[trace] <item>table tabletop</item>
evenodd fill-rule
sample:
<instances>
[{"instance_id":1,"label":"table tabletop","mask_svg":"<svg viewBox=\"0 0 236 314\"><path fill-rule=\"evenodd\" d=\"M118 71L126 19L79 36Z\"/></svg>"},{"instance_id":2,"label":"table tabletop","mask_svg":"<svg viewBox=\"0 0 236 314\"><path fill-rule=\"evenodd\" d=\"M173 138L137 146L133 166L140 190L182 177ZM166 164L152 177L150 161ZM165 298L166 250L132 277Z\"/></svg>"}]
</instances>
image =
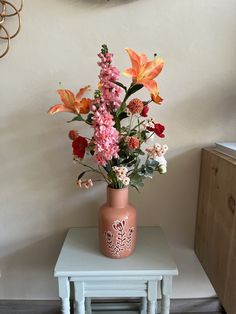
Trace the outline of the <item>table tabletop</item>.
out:
<instances>
[{"instance_id":1,"label":"table tabletop","mask_svg":"<svg viewBox=\"0 0 236 314\"><path fill-rule=\"evenodd\" d=\"M112 259L105 256L99 251L98 232L97 228L79 227L81 228L73 228L69 230L66 237L54 270L54 274L56 277L65 276L90 276L135 275L177 275L178 273L177 267L171 253L163 232L160 227L139 227L137 231L137 244L134 253L129 257L122 259Z\"/></svg>"}]
</instances>

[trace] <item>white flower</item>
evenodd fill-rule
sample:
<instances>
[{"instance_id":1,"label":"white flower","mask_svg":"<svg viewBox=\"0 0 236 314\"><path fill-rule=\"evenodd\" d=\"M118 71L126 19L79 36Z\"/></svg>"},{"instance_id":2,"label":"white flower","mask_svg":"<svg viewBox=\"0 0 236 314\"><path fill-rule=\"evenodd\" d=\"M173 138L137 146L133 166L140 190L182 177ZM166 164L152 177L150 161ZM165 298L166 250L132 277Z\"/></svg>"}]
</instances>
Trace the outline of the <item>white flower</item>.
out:
<instances>
[{"instance_id":1,"label":"white flower","mask_svg":"<svg viewBox=\"0 0 236 314\"><path fill-rule=\"evenodd\" d=\"M132 114L129 109L130 108L126 108L125 111L125 113L128 115L126 116L131 116Z\"/></svg>"},{"instance_id":2,"label":"white flower","mask_svg":"<svg viewBox=\"0 0 236 314\"><path fill-rule=\"evenodd\" d=\"M168 146L166 144L162 146L162 149L163 155L167 152L168 148Z\"/></svg>"},{"instance_id":3,"label":"white flower","mask_svg":"<svg viewBox=\"0 0 236 314\"><path fill-rule=\"evenodd\" d=\"M122 183L126 186L128 186L130 182L130 178L129 177L125 177L122 181Z\"/></svg>"},{"instance_id":4,"label":"white flower","mask_svg":"<svg viewBox=\"0 0 236 314\"><path fill-rule=\"evenodd\" d=\"M148 127L154 128L155 126L155 122L154 118L150 117L152 118L148 118L145 124L146 129Z\"/></svg>"},{"instance_id":5,"label":"white flower","mask_svg":"<svg viewBox=\"0 0 236 314\"><path fill-rule=\"evenodd\" d=\"M124 167L120 167L120 171L121 171L126 174L127 174L128 170L128 168Z\"/></svg>"},{"instance_id":6,"label":"white flower","mask_svg":"<svg viewBox=\"0 0 236 314\"><path fill-rule=\"evenodd\" d=\"M128 168L122 166L120 167L115 166L113 167L112 168L116 175L117 179L121 181L125 178L128 171Z\"/></svg>"},{"instance_id":7,"label":"white flower","mask_svg":"<svg viewBox=\"0 0 236 314\"><path fill-rule=\"evenodd\" d=\"M162 174L166 173L167 171L167 167L164 165L160 165L158 169L159 173Z\"/></svg>"},{"instance_id":8,"label":"white flower","mask_svg":"<svg viewBox=\"0 0 236 314\"><path fill-rule=\"evenodd\" d=\"M159 150L157 151L161 150L162 146L160 145L162 144L156 143L154 146L156 150Z\"/></svg>"},{"instance_id":9,"label":"white flower","mask_svg":"<svg viewBox=\"0 0 236 314\"><path fill-rule=\"evenodd\" d=\"M159 164L163 166L167 166L167 162L164 156L157 156L153 158L155 159L154 160L159 162Z\"/></svg>"}]
</instances>

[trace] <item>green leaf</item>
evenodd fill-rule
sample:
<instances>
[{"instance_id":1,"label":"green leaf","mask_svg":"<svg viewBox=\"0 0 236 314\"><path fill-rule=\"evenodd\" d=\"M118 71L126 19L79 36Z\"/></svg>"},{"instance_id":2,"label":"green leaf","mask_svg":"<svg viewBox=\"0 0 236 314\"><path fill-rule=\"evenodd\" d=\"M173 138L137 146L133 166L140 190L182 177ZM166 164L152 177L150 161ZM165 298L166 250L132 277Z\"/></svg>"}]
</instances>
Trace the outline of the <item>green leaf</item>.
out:
<instances>
[{"instance_id":1,"label":"green leaf","mask_svg":"<svg viewBox=\"0 0 236 314\"><path fill-rule=\"evenodd\" d=\"M126 103L124 102L123 101L121 105L116 112L116 115L118 118L120 114L124 111L126 107Z\"/></svg>"},{"instance_id":2,"label":"green leaf","mask_svg":"<svg viewBox=\"0 0 236 314\"><path fill-rule=\"evenodd\" d=\"M144 153L141 149L137 149L133 151L135 152L133 153L144 156L145 155L145 151Z\"/></svg>"},{"instance_id":3,"label":"green leaf","mask_svg":"<svg viewBox=\"0 0 236 314\"><path fill-rule=\"evenodd\" d=\"M89 113L87 117L86 121L88 124L92 124L92 119L94 115L93 113Z\"/></svg>"},{"instance_id":4,"label":"green leaf","mask_svg":"<svg viewBox=\"0 0 236 314\"><path fill-rule=\"evenodd\" d=\"M127 166L130 167L136 163L136 157L137 156L131 155L126 158L122 160L122 164Z\"/></svg>"},{"instance_id":5,"label":"green leaf","mask_svg":"<svg viewBox=\"0 0 236 314\"><path fill-rule=\"evenodd\" d=\"M120 153L118 153L121 158L125 159L129 157L130 155L129 151L127 149L123 148L123 149L118 152Z\"/></svg>"},{"instance_id":6,"label":"green leaf","mask_svg":"<svg viewBox=\"0 0 236 314\"><path fill-rule=\"evenodd\" d=\"M95 145L91 143L91 145L90 143L87 147L87 151L93 156L95 152L94 149L95 149Z\"/></svg>"},{"instance_id":7,"label":"green leaf","mask_svg":"<svg viewBox=\"0 0 236 314\"><path fill-rule=\"evenodd\" d=\"M69 123L75 121L85 121L83 117L79 114L71 120L70 121L66 121Z\"/></svg>"},{"instance_id":8,"label":"green leaf","mask_svg":"<svg viewBox=\"0 0 236 314\"><path fill-rule=\"evenodd\" d=\"M129 97L136 92L142 88L144 86L141 84L136 84L132 86L128 91L126 95L125 99L129 99L127 98Z\"/></svg>"},{"instance_id":9,"label":"green leaf","mask_svg":"<svg viewBox=\"0 0 236 314\"><path fill-rule=\"evenodd\" d=\"M130 186L134 187L139 194L140 192L137 185L133 184L130 184Z\"/></svg>"},{"instance_id":10,"label":"green leaf","mask_svg":"<svg viewBox=\"0 0 236 314\"><path fill-rule=\"evenodd\" d=\"M120 121L128 117L127 113L125 112L121 112L119 115L119 119Z\"/></svg>"},{"instance_id":11,"label":"green leaf","mask_svg":"<svg viewBox=\"0 0 236 314\"><path fill-rule=\"evenodd\" d=\"M115 128L120 132L121 127L120 120L118 116L114 115L115 124Z\"/></svg>"},{"instance_id":12,"label":"green leaf","mask_svg":"<svg viewBox=\"0 0 236 314\"><path fill-rule=\"evenodd\" d=\"M153 168L149 166L146 167L146 172L149 172L147 173L152 174L154 172L154 168Z\"/></svg>"},{"instance_id":13,"label":"green leaf","mask_svg":"<svg viewBox=\"0 0 236 314\"><path fill-rule=\"evenodd\" d=\"M122 88L126 91L127 91L127 89L125 85L124 85L120 82L114 82L114 83Z\"/></svg>"},{"instance_id":14,"label":"green leaf","mask_svg":"<svg viewBox=\"0 0 236 314\"><path fill-rule=\"evenodd\" d=\"M146 171L146 169L141 169L138 173L140 177L144 177L147 176Z\"/></svg>"},{"instance_id":15,"label":"green leaf","mask_svg":"<svg viewBox=\"0 0 236 314\"><path fill-rule=\"evenodd\" d=\"M128 167L135 166L135 165L137 161L136 156L134 159L127 162L127 165Z\"/></svg>"},{"instance_id":16,"label":"green leaf","mask_svg":"<svg viewBox=\"0 0 236 314\"><path fill-rule=\"evenodd\" d=\"M155 168L159 165L159 162L155 160L150 160L150 159L146 161L146 163L147 165L152 167Z\"/></svg>"},{"instance_id":17,"label":"green leaf","mask_svg":"<svg viewBox=\"0 0 236 314\"><path fill-rule=\"evenodd\" d=\"M131 130L129 134L129 136L139 135L137 134L139 133L135 130Z\"/></svg>"},{"instance_id":18,"label":"green leaf","mask_svg":"<svg viewBox=\"0 0 236 314\"><path fill-rule=\"evenodd\" d=\"M86 172L87 172L89 171L84 171L81 173L80 174L77 179L78 180L79 180L83 177Z\"/></svg>"},{"instance_id":19,"label":"green leaf","mask_svg":"<svg viewBox=\"0 0 236 314\"><path fill-rule=\"evenodd\" d=\"M131 186L132 184L138 187L140 187L144 186L143 181L142 183L143 177L141 176L137 173L135 175L131 176L130 177L130 182Z\"/></svg>"},{"instance_id":20,"label":"green leaf","mask_svg":"<svg viewBox=\"0 0 236 314\"><path fill-rule=\"evenodd\" d=\"M152 178L152 174L154 170L152 167L147 167L146 165L142 165L139 170L138 173L139 176L143 178L143 177L148 178L146 177Z\"/></svg>"}]
</instances>

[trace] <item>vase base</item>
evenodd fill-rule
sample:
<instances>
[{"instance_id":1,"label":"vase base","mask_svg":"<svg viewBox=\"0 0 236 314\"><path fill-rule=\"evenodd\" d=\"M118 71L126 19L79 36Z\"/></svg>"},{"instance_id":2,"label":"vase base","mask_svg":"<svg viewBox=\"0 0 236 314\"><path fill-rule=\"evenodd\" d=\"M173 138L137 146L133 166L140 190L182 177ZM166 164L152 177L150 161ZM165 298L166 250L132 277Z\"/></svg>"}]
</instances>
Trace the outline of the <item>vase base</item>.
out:
<instances>
[{"instance_id":1,"label":"vase base","mask_svg":"<svg viewBox=\"0 0 236 314\"><path fill-rule=\"evenodd\" d=\"M111 255L110 252L104 251L101 249L100 248L101 253L105 256L111 259L122 259L126 258L130 256L134 253L135 249L133 249L133 250L126 253L125 251L123 254L115 255Z\"/></svg>"}]
</instances>

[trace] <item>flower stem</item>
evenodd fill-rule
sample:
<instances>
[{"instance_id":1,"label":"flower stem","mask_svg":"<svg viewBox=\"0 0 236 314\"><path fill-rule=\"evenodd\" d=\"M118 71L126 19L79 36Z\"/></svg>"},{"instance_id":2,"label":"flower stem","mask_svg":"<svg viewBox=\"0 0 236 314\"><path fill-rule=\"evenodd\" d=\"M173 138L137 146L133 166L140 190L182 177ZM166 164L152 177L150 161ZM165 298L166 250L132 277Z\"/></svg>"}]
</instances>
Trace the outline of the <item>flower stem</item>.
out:
<instances>
[{"instance_id":1,"label":"flower stem","mask_svg":"<svg viewBox=\"0 0 236 314\"><path fill-rule=\"evenodd\" d=\"M154 134L156 132L152 132L152 133L148 138L147 136L146 141L151 138Z\"/></svg>"},{"instance_id":2,"label":"flower stem","mask_svg":"<svg viewBox=\"0 0 236 314\"><path fill-rule=\"evenodd\" d=\"M126 102L126 101L129 97L130 96L129 93L131 89L134 85L132 82L131 84L127 91L126 92L125 96L123 100L123 103Z\"/></svg>"},{"instance_id":3,"label":"flower stem","mask_svg":"<svg viewBox=\"0 0 236 314\"><path fill-rule=\"evenodd\" d=\"M145 120L144 120L140 122L131 129L134 130L145 122ZM139 130L140 132L140 127ZM138 120L139 122L139 119Z\"/></svg>"},{"instance_id":4,"label":"flower stem","mask_svg":"<svg viewBox=\"0 0 236 314\"><path fill-rule=\"evenodd\" d=\"M133 118L133 113L130 118L130 122L128 127L128 131L126 137L126 139L129 135L131 131L131 129Z\"/></svg>"},{"instance_id":5,"label":"flower stem","mask_svg":"<svg viewBox=\"0 0 236 314\"><path fill-rule=\"evenodd\" d=\"M110 182L108 181L106 176L103 174L101 170L98 170L90 166L85 164L80 161L78 161L79 163L85 167L89 168L90 169L96 173L99 173L104 179L108 184Z\"/></svg>"}]
</instances>

